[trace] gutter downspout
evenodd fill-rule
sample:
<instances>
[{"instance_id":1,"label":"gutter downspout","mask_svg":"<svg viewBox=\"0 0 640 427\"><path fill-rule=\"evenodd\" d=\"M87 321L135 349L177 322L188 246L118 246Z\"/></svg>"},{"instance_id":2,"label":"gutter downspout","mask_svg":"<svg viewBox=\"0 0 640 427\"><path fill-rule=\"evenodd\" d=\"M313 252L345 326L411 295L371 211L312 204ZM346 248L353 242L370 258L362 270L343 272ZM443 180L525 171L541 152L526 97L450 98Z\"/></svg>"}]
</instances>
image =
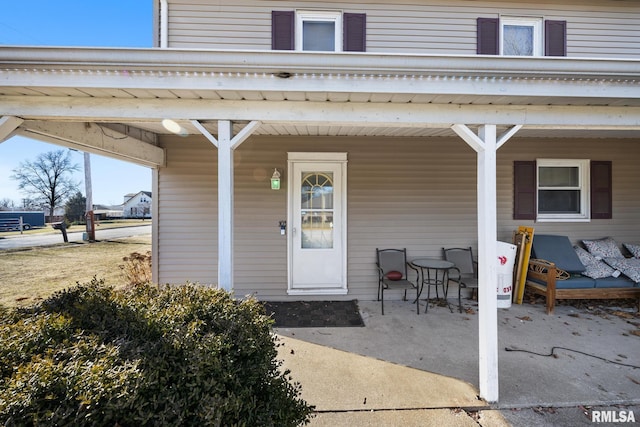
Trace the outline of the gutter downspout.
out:
<instances>
[{"instance_id":1,"label":"gutter downspout","mask_svg":"<svg viewBox=\"0 0 640 427\"><path fill-rule=\"evenodd\" d=\"M168 0L160 0L160 48L168 48Z\"/></svg>"}]
</instances>

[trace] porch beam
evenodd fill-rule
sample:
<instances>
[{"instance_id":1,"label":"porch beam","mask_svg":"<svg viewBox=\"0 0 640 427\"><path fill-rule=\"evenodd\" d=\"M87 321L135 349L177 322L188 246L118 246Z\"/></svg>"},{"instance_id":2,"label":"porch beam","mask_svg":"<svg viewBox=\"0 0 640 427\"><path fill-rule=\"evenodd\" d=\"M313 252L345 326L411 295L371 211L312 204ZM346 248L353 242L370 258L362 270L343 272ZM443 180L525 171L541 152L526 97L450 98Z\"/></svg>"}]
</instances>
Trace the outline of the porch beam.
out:
<instances>
[{"instance_id":1,"label":"porch beam","mask_svg":"<svg viewBox=\"0 0 640 427\"><path fill-rule=\"evenodd\" d=\"M457 124L451 127L458 135L474 149L477 153L478 253L478 277L479 363L479 379L480 397L489 402L497 402L499 397L498 364L497 300L496 286L497 280L497 192L496 188L497 150L496 125L490 124L481 125L477 136L466 125Z\"/></svg>"},{"instance_id":2,"label":"porch beam","mask_svg":"<svg viewBox=\"0 0 640 427\"><path fill-rule=\"evenodd\" d=\"M496 145L497 150L522 128L522 125L515 125L510 128L505 132L499 136L497 138Z\"/></svg>"},{"instance_id":3,"label":"porch beam","mask_svg":"<svg viewBox=\"0 0 640 427\"><path fill-rule=\"evenodd\" d=\"M207 130L199 121L195 120L190 120L191 124L208 140L216 147L219 147L218 139Z\"/></svg>"},{"instance_id":4,"label":"porch beam","mask_svg":"<svg viewBox=\"0 0 640 427\"><path fill-rule=\"evenodd\" d=\"M111 128L94 123L31 121L27 120L23 122L17 132L18 134L38 140L64 146L82 151L101 155L150 167L165 166L165 154L162 148L143 141Z\"/></svg>"},{"instance_id":5,"label":"porch beam","mask_svg":"<svg viewBox=\"0 0 640 427\"><path fill-rule=\"evenodd\" d=\"M240 145L260 127L261 123L260 121L251 121L241 130L233 137L232 145L232 149L236 149Z\"/></svg>"},{"instance_id":6,"label":"porch beam","mask_svg":"<svg viewBox=\"0 0 640 427\"><path fill-rule=\"evenodd\" d=\"M21 125L23 121L21 118L13 116L2 116L0 119L0 144L14 135L14 131Z\"/></svg>"},{"instance_id":7,"label":"porch beam","mask_svg":"<svg viewBox=\"0 0 640 427\"><path fill-rule=\"evenodd\" d=\"M484 141L480 138L469 128L463 124L455 124L451 126L452 130L459 136L473 149L478 153L484 150Z\"/></svg>"},{"instance_id":8,"label":"porch beam","mask_svg":"<svg viewBox=\"0 0 640 427\"><path fill-rule=\"evenodd\" d=\"M349 102L333 103L318 101L295 102L283 101L157 99L126 99L70 97L10 96L0 96L0 114L39 120L97 121L112 122L134 121L143 122L159 122L168 117L178 120L190 120L195 117L224 118L233 121L255 120L265 123L303 123L310 126L332 124L343 126L375 126L448 128L457 123L491 123L501 126L521 125L530 128L640 130L640 107L613 107L529 105L488 105L385 103L382 109L378 103L360 102Z\"/></svg>"}]
</instances>

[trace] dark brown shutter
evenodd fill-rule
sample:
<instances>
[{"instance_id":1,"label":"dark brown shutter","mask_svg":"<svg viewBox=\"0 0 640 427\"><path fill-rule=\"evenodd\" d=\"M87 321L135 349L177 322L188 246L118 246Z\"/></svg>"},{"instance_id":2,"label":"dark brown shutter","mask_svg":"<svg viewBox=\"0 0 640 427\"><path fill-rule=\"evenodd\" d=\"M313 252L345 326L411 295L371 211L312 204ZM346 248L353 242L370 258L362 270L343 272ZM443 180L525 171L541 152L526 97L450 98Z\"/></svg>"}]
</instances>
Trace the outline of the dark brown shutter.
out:
<instances>
[{"instance_id":1,"label":"dark brown shutter","mask_svg":"<svg viewBox=\"0 0 640 427\"><path fill-rule=\"evenodd\" d=\"M272 50L294 50L294 43L295 33L294 31L295 15L294 11L272 11Z\"/></svg>"},{"instance_id":2,"label":"dark brown shutter","mask_svg":"<svg viewBox=\"0 0 640 427\"><path fill-rule=\"evenodd\" d=\"M499 18L477 18L477 54L498 55L499 51Z\"/></svg>"},{"instance_id":3,"label":"dark brown shutter","mask_svg":"<svg viewBox=\"0 0 640 427\"><path fill-rule=\"evenodd\" d=\"M536 161L514 161L514 198L513 219L534 220L536 219Z\"/></svg>"},{"instance_id":4,"label":"dark brown shutter","mask_svg":"<svg viewBox=\"0 0 640 427\"><path fill-rule=\"evenodd\" d=\"M366 14L348 13L343 13L343 51L355 51L362 52L366 51Z\"/></svg>"},{"instance_id":5,"label":"dark brown shutter","mask_svg":"<svg viewBox=\"0 0 640 427\"><path fill-rule=\"evenodd\" d=\"M591 219L612 219L612 161L591 161L590 175L591 179Z\"/></svg>"},{"instance_id":6,"label":"dark brown shutter","mask_svg":"<svg viewBox=\"0 0 640 427\"><path fill-rule=\"evenodd\" d=\"M566 21L561 21L545 20L545 56L567 56L566 47Z\"/></svg>"}]
</instances>

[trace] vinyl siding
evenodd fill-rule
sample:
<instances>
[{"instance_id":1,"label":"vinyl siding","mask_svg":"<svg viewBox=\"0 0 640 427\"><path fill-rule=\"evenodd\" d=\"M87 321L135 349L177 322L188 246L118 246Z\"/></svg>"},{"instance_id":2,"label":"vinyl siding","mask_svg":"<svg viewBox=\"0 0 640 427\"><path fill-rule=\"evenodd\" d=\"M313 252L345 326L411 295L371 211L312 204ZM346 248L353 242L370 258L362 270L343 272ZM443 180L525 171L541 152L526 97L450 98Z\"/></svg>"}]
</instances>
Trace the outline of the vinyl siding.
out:
<instances>
[{"instance_id":1,"label":"vinyl siding","mask_svg":"<svg viewBox=\"0 0 640 427\"><path fill-rule=\"evenodd\" d=\"M158 245L159 261L158 265L159 283L184 283L188 281L206 284L215 284L217 280L217 180L217 151L212 144L201 138L178 138L167 142L167 167L158 170L158 212L155 218L158 222Z\"/></svg>"},{"instance_id":2,"label":"vinyl siding","mask_svg":"<svg viewBox=\"0 0 640 427\"><path fill-rule=\"evenodd\" d=\"M377 277L374 265L376 247L406 247L410 258L427 256L441 257L441 247L471 246L477 249L476 180L476 153L458 138L417 139L298 137L253 137L242 144L235 152L235 204L234 245L235 293L240 296L252 293L263 299L294 299L287 296L287 239L279 234L278 221L287 219L287 152L315 151L346 152L348 156L348 295L342 298L371 300L376 298ZM534 225L536 232L567 234L572 240L612 236L619 242L640 242L640 228L637 224L637 213L640 207L640 190L636 187L640 173L636 169L638 149L629 141L609 140L531 140L514 138L499 150L498 158L498 240L511 241L513 230L520 225ZM217 209L216 148L201 138L163 138L167 152L167 167L159 169L159 283L183 283L188 280L215 285L217 274ZM578 153L594 160L613 160L614 216L612 220L596 220L586 223L539 223L512 220L513 161L549 157L549 153L558 158L574 158ZM275 167L283 171L281 191L270 190L269 179Z\"/></svg>"},{"instance_id":3,"label":"vinyl siding","mask_svg":"<svg viewBox=\"0 0 640 427\"><path fill-rule=\"evenodd\" d=\"M169 15L169 47L178 48L203 49L271 50L271 10L334 9L346 12L367 14L367 51L377 53L455 54L473 55L476 51L476 18L506 15L543 17L548 20L567 20L567 52L569 57L598 57L639 58L640 52L640 3L632 1L598 0L583 1L573 0L557 4L551 0L537 1L491 1L483 2L468 0L434 1L403 0L396 2L370 1L261 1L255 0L239 1L226 4L204 0L170 0Z\"/></svg>"}]
</instances>

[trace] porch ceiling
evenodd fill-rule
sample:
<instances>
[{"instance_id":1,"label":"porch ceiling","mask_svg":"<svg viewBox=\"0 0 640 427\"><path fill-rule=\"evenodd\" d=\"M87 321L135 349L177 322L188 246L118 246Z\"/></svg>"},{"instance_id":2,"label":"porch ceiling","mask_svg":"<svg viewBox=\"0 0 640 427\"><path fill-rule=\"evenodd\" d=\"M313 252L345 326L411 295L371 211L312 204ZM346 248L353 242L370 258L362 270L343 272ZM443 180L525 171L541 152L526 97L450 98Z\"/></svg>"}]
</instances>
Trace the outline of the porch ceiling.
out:
<instances>
[{"instance_id":1,"label":"porch ceiling","mask_svg":"<svg viewBox=\"0 0 640 427\"><path fill-rule=\"evenodd\" d=\"M157 113L144 117L125 113L139 102L142 108L169 106L168 111L175 111L182 105L198 105L198 111L208 104L217 106L218 115L222 105L233 105L236 115L242 103L290 108L293 103L334 106L338 109L345 105L377 106L382 110L408 106L418 111L439 105L467 107L579 107L580 111L627 108L637 111L640 106L640 61L557 58L527 58L440 56L410 56L367 54L316 54L281 52L186 51L151 49L105 49L0 47L0 116L16 116L28 120L117 123L157 134L169 134ZM318 116L314 121L287 120L280 117L263 121L254 135L295 136L361 136L422 137L455 136L449 125L396 125L372 115L370 120L342 123ZM640 127L634 122L626 126L582 129L578 126L524 126L518 133L518 137L640 138ZM169 117L181 125L183 134L200 134L189 119L199 119L210 131L215 133L217 120L230 117ZM55 106L65 104L74 105L63 112ZM258 120L248 112L244 120ZM243 120L233 119L240 130Z\"/></svg>"}]
</instances>

